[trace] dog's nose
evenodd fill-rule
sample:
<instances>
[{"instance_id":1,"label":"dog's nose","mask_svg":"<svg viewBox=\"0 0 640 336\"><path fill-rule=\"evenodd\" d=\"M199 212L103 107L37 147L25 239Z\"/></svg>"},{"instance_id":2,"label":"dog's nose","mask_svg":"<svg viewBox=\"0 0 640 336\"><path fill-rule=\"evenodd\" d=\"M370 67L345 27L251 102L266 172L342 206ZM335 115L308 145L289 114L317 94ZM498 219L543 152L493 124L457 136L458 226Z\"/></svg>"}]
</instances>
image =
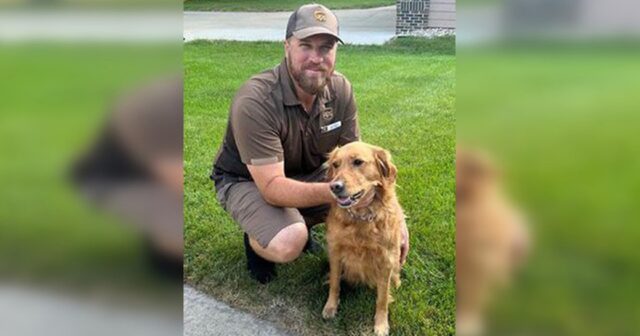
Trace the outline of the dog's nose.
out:
<instances>
[{"instance_id":1,"label":"dog's nose","mask_svg":"<svg viewBox=\"0 0 640 336\"><path fill-rule=\"evenodd\" d=\"M337 195L343 192L344 192L345 187L343 181L335 181L330 183L330 188L333 193Z\"/></svg>"}]
</instances>

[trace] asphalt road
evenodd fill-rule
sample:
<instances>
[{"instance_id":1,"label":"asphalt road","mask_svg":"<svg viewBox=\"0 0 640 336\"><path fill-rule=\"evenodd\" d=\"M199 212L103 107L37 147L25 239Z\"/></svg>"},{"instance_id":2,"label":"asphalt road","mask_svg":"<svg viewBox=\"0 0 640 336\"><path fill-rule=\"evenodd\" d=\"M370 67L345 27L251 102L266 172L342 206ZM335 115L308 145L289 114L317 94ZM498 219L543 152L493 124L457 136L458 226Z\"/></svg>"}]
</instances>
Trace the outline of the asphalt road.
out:
<instances>
[{"instance_id":1,"label":"asphalt road","mask_svg":"<svg viewBox=\"0 0 640 336\"><path fill-rule=\"evenodd\" d=\"M249 41L283 41L287 22L291 12L254 13L240 12L184 12L184 24L183 35L186 42L197 39L212 39ZM337 10L333 11L338 18L340 26L340 35L345 43L354 44L382 44L395 36L395 22L396 6L367 9Z\"/></svg>"}]
</instances>

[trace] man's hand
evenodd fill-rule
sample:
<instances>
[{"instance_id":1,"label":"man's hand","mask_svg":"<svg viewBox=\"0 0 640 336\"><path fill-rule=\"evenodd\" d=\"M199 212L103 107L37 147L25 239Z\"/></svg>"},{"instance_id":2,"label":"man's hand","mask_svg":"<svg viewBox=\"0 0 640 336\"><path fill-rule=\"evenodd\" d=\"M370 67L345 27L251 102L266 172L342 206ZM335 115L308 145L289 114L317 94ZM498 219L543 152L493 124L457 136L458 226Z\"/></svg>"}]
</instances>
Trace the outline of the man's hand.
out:
<instances>
[{"instance_id":1,"label":"man's hand","mask_svg":"<svg viewBox=\"0 0 640 336\"><path fill-rule=\"evenodd\" d=\"M408 229L406 223L406 219L403 218L403 220L401 226L401 231L402 239L401 237L400 256L400 265L403 266L406 261L407 256L409 249L409 236Z\"/></svg>"}]
</instances>

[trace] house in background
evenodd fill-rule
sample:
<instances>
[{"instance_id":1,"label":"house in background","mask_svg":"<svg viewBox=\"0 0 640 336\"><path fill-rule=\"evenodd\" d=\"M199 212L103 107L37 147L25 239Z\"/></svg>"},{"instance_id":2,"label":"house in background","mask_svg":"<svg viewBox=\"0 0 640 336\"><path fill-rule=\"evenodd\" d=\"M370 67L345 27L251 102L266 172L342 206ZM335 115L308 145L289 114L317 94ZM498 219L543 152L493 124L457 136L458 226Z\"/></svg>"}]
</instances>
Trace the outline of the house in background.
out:
<instances>
[{"instance_id":1,"label":"house in background","mask_svg":"<svg viewBox=\"0 0 640 336\"><path fill-rule=\"evenodd\" d=\"M456 21L456 5L455 0L396 0L396 35L400 36L409 35L419 35L420 33L435 29L455 31Z\"/></svg>"}]
</instances>

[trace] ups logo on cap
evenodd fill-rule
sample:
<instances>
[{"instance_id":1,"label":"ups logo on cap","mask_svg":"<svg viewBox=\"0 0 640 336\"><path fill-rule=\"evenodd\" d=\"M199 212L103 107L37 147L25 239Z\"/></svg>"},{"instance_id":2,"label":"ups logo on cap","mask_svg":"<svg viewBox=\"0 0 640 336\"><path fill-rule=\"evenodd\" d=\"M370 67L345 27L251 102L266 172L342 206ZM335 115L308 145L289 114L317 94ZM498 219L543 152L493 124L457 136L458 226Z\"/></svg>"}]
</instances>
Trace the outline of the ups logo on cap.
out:
<instances>
[{"instance_id":1,"label":"ups logo on cap","mask_svg":"<svg viewBox=\"0 0 640 336\"><path fill-rule=\"evenodd\" d=\"M326 20L326 16L325 12L318 10L314 12L314 16L317 21L321 22L325 22Z\"/></svg>"}]
</instances>

